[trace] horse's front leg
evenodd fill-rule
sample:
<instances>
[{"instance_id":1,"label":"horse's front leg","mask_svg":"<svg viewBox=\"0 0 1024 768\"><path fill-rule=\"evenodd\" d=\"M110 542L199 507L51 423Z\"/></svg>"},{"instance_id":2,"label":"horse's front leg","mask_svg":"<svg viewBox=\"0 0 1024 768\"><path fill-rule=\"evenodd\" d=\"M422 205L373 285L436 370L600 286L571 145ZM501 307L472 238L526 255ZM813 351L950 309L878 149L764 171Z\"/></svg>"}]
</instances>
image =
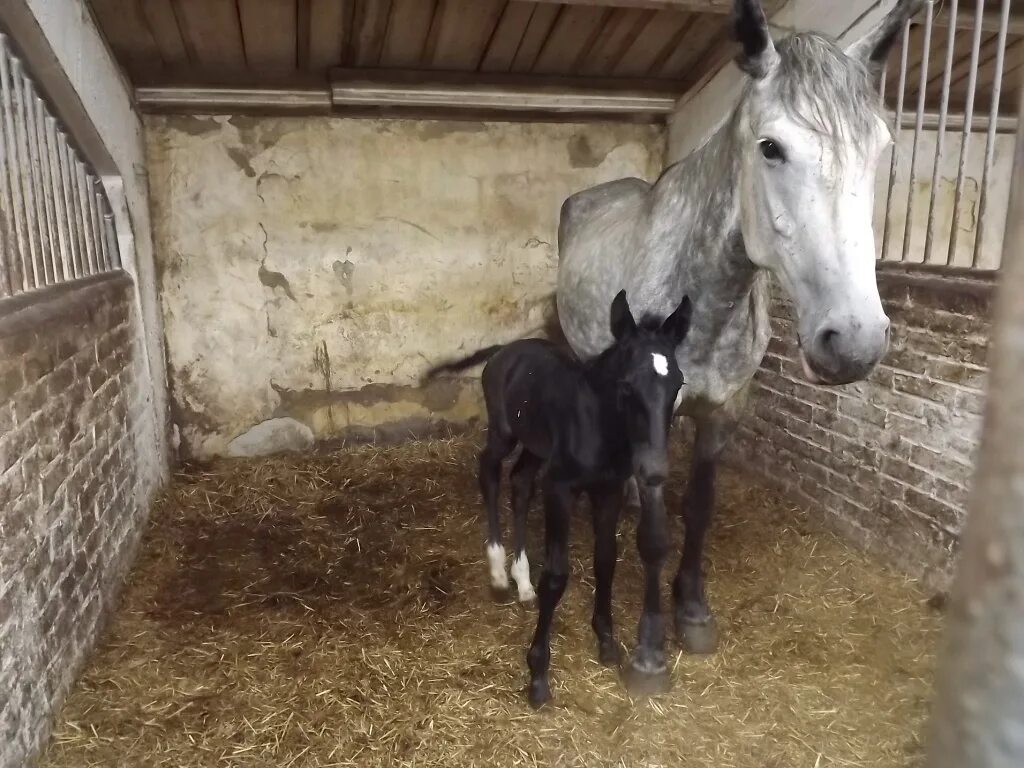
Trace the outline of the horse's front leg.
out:
<instances>
[{"instance_id":1,"label":"horse's front leg","mask_svg":"<svg viewBox=\"0 0 1024 768\"><path fill-rule=\"evenodd\" d=\"M611 606L612 589L617 558L617 526L623 500L623 483L616 482L590 491L593 518L594 538L593 564L595 587L592 626L597 639L599 661L606 666L617 666L620 660L620 649L615 637Z\"/></svg>"},{"instance_id":2,"label":"horse's front leg","mask_svg":"<svg viewBox=\"0 0 1024 768\"><path fill-rule=\"evenodd\" d=\"M715 652L718 642L717 628L706 597L702 564L705 537L713 511L715 482L718 461L731 425L722 418L698 421L689 483L683 502L682 514L685 525L685 535L680 566L673 583L674 613L676 631L683 649L690 653L705 654Z\"/></svg>"},{"instance_id":3,"label":"horse's front leg","mask_svg":"<svg viewBox=\"0 0 1024 768\"><path fill-rule=\"evenodd\" d=\"M573 493L568 483L557 480L549 475L544 482L545 530L545 558L537 589L538 599L538 621L534 637L527 654L527 661L530 672L529 703L537 709L551 698L548 672L550 665L550 638L554 612L565 590L569 572L568 538L573 498Z\"/></svg>"},{"instance_id":4,"label":"horse's front leg","mask_svg":"<svg viewBox=\"0 0 1024 768\"><path fill-rule=\"evenodd\" d=\"M668 530L662 485L648 486L640 483L641 503L640 519L637 529L637 545L644 569L644 589L643 608L638 630L638 643L624 673L627 690L634 695L650 695L667 691L671 684L665 656L665 621L660 600L660 580L662 567L668 551Z\"/></svg>"}]
</instances>

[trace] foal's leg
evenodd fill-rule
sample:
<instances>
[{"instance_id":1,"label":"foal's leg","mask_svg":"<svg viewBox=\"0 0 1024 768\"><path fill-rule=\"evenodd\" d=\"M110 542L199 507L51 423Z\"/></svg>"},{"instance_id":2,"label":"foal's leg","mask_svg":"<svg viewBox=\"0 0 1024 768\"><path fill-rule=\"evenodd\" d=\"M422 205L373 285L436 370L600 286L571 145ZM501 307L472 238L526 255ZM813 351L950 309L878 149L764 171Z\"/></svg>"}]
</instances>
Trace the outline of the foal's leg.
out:
<instances>
[{"instance_id":1,"label":"foal's leg","mask_svg":"<svg viewBox=\"0 0 1024 768\"><path fill-rule=\"evenodd\" d=\"M668 551L668 530L662 485L654 486L641 486L641 503L640 519L637 529L637 545L644 568L644 596L643 609L638 629L638 642L625 673L625 684L632 695L648 695L667 691L671 683L664 650L665 638L665 622L660 599L660 586L661 570Z\"/></svg>"},{"instance_id":2,"label":"foal's leg","mask_svg":"<svg viewBox=\"0 0 1024 768\"><path fill-rule=\"evenodd\" d=\"M554 612L564 592L568 580L569 568L568 545L569 528L573 499L568 483L553 481L550 475L545 482L545 559L538 585L539 616L535 634L526 656L530 672L529 703L536 709L551 699L548 673L550 664L550 636Z\"/></svg>"},{"instance_id":3,"label":"foal's leg","mask_svg":"<svg viewBox=\"0 0 1024 768\"><path fill-rule=\"evenodd\" d=\"M611 596L617 557L617 524L624 497L622 483L618 483L589 492L593 509L594 543L594 555L593 564L595 580L595 593L592 626L597 638L599 659L605 666L617 666L620 659L620 649L615 639L611 607Z\"/></svg>"},{"instance_id":4,"label":"foal's leg","mask_svg":"<svg viewBox=\"0 0 1024 768\"><path fill-rule=\"evenodd\" d=\"M680 567L673 583L674 613L676 632L685 651L692 653L704 654L715 652L718 643L717 628L706 598L702 565L703 546L714 505L714 487L718 460L731 424L723 419L714 418L698 421L689 483L683 502L682 513L685 525L685 535Z\"/></svg>"},{"instance_id":5,"label":"foal's leg","mask_svg":"<svg viewBox=\"0 0 1024 768\"><path fill-rule=\"evenodd\" d=\"M488 536L486 548L492 589L498 597L507 592L509 586L505 562L505 552L502 542L502 533L498 498L503 459L515 448L515 440L501 432L500 427L492 423L488 428L486 445L479 457L479 482L484 501L488 522Z\"/></svg>"},{"instance_id":6,"label":"foal's leg","mask_svg":"<svg viewBox=\"0 0 1024 768\"><path fill-rule=\"evenodd\" d=\"M536 597L530 578L530 567L526 552L526 539L528 510L533 495L536 476L542 464L542 459L527 451L525 445L510 474L511 496L511 503L513 514L514 555L511 567L511 574L517 586L518 598L521 602L528 602Z\"/></svg>"}]
</instances>

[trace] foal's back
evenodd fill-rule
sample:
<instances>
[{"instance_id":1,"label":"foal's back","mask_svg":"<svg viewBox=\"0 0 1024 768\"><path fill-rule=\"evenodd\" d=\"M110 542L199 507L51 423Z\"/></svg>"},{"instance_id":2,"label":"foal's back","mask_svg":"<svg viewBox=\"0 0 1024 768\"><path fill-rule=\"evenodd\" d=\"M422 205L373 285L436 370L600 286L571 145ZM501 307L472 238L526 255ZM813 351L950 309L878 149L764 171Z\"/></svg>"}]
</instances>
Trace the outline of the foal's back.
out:
<instances>
[{"instance_id":1,"label":"foal's back","mask_svg":"<svg viewBox=\"0 0 1024 768\"><path fill-rule=\"evenodd\" d=\"M490 429L499 429L503 434L520 442L533 454L542 458L549 458L560 432L564 430L582 401L588 399L589 391L585 386L581 365L550 341L539 339L525 339L510 343L494 355L484 368L482 379Z\"/></svg>"}]
</instances>

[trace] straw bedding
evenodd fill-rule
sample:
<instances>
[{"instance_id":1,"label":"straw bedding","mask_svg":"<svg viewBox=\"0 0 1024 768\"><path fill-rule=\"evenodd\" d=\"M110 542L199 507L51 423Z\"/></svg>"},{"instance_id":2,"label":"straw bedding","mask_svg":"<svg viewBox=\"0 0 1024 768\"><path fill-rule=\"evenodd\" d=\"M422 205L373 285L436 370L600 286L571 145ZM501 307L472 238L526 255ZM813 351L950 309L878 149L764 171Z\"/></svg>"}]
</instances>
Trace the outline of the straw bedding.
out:
<instances>
[{"instance_id":1,"label":"straw bedding","mask_svg":"<svg viewBox=\"0 0 1024 768\"><path fill-rule=\"evenodd\" d=\"M672 646L674 688L667 696L631 701L615 673L597 664L591 628L590 525L583 509L573 528L573 576L557 617L552 662L554 705L536 714L524 703L525 649L536 618L532 608L493 602L487 584L480 503L475 478L477 435L381 448L361 447L324 455L223 462L183 470L158 503L119 611L61 713L42 766L275 766L584 766L762 768L918 765L940 617L913 583L857 553L807 520L783 498L732 472L724 472L710 546L709 591L722 634L721 649L711 657L687 657ZM631 645L639 615L640 574L631 513L622 522L614 604L620 641ZM541 515L535 501L531 556L540 561ZM671 481L669 503L678 509L682 470Z\"/></svg>"}]
</instances>

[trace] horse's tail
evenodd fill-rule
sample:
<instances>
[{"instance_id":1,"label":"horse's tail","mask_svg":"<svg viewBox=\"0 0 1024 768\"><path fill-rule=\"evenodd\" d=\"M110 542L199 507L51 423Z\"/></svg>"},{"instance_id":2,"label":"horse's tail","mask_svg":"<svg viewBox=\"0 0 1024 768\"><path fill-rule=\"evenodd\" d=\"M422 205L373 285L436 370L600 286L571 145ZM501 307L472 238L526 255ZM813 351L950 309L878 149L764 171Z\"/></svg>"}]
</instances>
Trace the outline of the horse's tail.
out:
<instances>
[{"instance_id":1,"label":"horse's tail","mask_svg":"<svg viewBox=\"0 0 1024 768\"><path fill-rule=\"evenodd\" d=\"M461 371L470 368L488 360L506 345L494 345L479 350L462 359L441 364L431 368L423 375L422 380L425 382L430 380L442 373Z\"/></svg>"}]
</instances>

